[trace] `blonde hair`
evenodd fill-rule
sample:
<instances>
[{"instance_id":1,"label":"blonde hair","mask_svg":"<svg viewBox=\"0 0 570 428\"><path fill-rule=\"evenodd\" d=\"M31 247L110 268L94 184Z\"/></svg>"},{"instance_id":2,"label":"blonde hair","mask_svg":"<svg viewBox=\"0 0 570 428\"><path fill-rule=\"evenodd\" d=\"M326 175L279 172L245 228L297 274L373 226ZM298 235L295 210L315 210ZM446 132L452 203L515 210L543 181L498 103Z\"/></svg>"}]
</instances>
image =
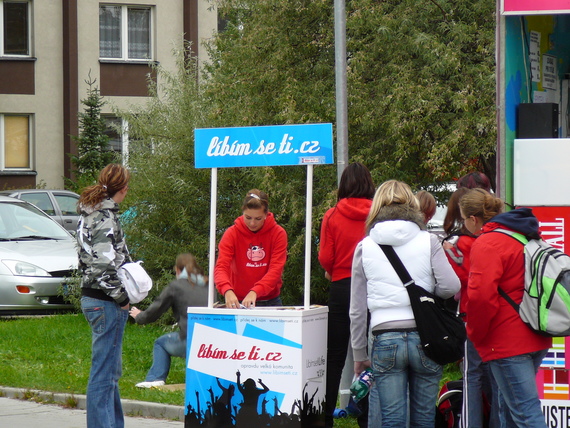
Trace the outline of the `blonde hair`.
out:
<instances>
[{"instance_id":1,"label":"blonde hair","mask_svg":"<svg viewBox=\"0 0 570 428\"><path fill-rule=\"evenodd\" d=\"M484 224L486 223L492 218L498 214L502 213L504 208L504 204L502 200L492 195L485 190L480 188L475 188L470 190L462 196L459 202L459 206L463 215L466 217L474 216L482 219Z\"/></svg>"},{"instance_id":2,"label":"blonde hair","mask_svg":"<svg viewBox=\"0 0 570 428\"><path fill-rule=\"evenodd\" d=\"M377 190L374 196L368 217L365 222L367 234L375 223L381 208L392 205L402 205L409 209L419 212L420 208L418 200L414 195L409 185L403 182L395 180L390 180L383 183Z\"/></svg>"},{"instance_id":3,"label":"blonde hair","mask_svg":"<svg viewBox=\"0 0 570 428\"><path fill-rule=\"evenodd\" d=\"M101 203L105 198L111 198L120 190L127 186L130 179L130 172L123 166L119 164L109 164L99 172L97 184L85 188L82 193L78 202L78 212L80 206L87 206L94 207Z\"/></svg>"}]
</instances>

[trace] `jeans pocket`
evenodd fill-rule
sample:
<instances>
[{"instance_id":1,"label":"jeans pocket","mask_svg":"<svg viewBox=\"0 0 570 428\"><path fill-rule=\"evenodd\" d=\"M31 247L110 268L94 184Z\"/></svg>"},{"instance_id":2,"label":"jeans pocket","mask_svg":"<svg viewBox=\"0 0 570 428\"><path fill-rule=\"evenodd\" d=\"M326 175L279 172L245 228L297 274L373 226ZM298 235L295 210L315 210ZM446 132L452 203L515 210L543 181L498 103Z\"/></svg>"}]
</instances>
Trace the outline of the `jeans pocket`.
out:
<instances>
[{"instance_id":1,"label":"jeans pocket","mask_svg":"<svg viewBox=\"0 0 570 428\"><path fill-rule=\"evenodd\" d=\"M396 343L391 345L376 345L374 349L372 365L374 370L381 373L387 372L394 368L396 364L396 357L397 347Z\"/></svg>"},{"instance_id":2,"label":"jeans pocket","mask_svg":"<svg viewBox=\"0 0 570 428\"><path fill-rule=\"evenodd\" d=\"M426 369L433 372L437 372L442 369L442 366L435 362L431 359L427 357L423 350L423 348L421 344L420 343L417 347L418 354L420 355L422 366Z\"/></svg>"},{"instance_id":3,"label":"jeans pocket","mask_svg":"<svg viewBox=\"0 0 570 428\"><path fill-rule=\"evenodd\" d=\"M85 317L90 325L93 333L100 334L105 331L105 314L102 306L96 306L95 307L83 308L83 312Z\"/></svg>"}]
</instances>

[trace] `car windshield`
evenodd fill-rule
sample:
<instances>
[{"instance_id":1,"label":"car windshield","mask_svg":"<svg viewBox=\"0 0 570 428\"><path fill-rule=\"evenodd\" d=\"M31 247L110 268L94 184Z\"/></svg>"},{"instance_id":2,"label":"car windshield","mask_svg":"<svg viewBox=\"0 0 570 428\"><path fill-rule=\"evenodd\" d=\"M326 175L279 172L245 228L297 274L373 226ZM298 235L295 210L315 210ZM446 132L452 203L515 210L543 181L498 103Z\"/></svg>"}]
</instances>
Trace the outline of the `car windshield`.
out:
<instances>
[{"instance_id":1,"label":"car windshield","mask_svg":"<svg viewBox=\"0 0 570 428\"><path fill-rule=\"evenodd\" d=\"M12 240L61 239L71 239L70 235L54 221L32 205L21 203L8 203L4 202L0 204L0 241Z\"/></svg>"}]
</instances>

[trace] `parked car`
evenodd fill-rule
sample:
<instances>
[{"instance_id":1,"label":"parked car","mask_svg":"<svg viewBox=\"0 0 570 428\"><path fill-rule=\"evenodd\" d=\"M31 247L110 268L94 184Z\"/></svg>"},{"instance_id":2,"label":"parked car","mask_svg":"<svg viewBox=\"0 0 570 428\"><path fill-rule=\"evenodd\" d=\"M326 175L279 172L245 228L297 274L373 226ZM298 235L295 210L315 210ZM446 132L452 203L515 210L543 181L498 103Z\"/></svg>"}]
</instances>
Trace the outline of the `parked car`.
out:
<instances>
[{"instance_id":1,"label":"parked car","mask_svg":"<svg viewBox=\"0 0 570 428\"><path fill-rule=\"evenodd\" d=\"M71 191L63 190L33 189L18 189L16 190L10 190L0 191L0 195L10 196L30 202L45 212L70 232L76 232L79 215L76 210L79 195Z\"/></svg>"},{"instance_id":2,"label":"parked car","mask_svg":"<svg viewBox=\"0 0 570 428\"><path fill-rule=\"evenodd\" d=\"M65 279L71 277L73 271L77 268L78 258L75 246L75 239L60 225L49 216L33 205L23 200L0 195L0 314L43 313L71 309L73 305L65 303L58 292Z\"/></svg>"}]
</instances>

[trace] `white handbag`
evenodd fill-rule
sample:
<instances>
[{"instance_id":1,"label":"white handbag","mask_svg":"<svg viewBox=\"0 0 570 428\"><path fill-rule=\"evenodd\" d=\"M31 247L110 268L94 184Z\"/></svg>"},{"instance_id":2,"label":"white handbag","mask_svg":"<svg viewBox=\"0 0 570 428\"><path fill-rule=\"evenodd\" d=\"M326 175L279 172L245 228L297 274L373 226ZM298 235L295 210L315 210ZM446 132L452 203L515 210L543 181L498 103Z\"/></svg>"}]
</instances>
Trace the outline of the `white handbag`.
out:
<instances>
[{"instance_id":1,"label":"white handbag","mask_svg":"<svg viewBox=\"0 0 570 428\"><path fill-rule=\"evenodd\" d=\"M148 294L152 287L152 279L141 265L142 261L130 263L125 264L118 269L117 273L129 297L130 303L137 303L144 299Z\"/></svg>"}]
</instances>

